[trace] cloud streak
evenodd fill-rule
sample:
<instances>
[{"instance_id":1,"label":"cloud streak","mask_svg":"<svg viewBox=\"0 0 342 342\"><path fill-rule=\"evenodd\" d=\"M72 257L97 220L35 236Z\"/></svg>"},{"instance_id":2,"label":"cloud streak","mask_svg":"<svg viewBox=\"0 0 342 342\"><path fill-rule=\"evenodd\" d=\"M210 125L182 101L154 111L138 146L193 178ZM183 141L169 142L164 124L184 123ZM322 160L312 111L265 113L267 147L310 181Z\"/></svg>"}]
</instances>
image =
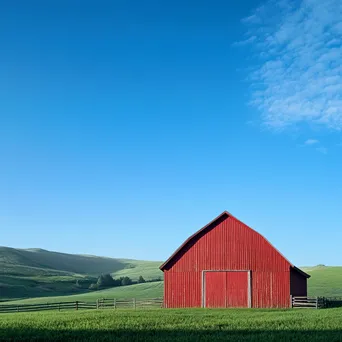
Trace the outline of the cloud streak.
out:
<instances>
[{"instance_id":1,"label":"cloud streak","mask_svg":"<svg viewBox=\"0 0 342 342\"><path fill-rule=\"evenodd\" d=\"M302 123L321 125L336 130L342 130L342 0L305 0L297 1L285 0L275 1L271 0L257 9L248 17L241 21L247 28L246 39L235 44L239 46L250 46L256 57L255 67L248 77L252 88L250 104L260 111L262 121L268 126L275 129L283 129L290 126Z\"/></svg>"},{"instance_id":2,"label":"cloud streak","mask_svg":"<svg viewBox=\"0 0 342 342\"><path fill-rule=\"evenodd\" d=\"M309 139L305 141L305 145L314 145L319 143L319 141L315 139Z\"/></svg>"}]
</instances>

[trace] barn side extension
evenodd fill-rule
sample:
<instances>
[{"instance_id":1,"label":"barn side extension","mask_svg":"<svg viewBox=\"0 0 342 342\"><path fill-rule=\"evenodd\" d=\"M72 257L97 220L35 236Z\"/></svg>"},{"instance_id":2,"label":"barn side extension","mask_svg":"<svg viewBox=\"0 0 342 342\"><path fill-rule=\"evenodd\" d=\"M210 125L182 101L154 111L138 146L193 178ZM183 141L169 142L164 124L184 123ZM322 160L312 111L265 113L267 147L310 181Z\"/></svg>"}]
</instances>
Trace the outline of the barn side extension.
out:
<instances>
[{"instance_id":1,"label":"barn side extension","mask_svg":"<svg viewBox=\"0 0 342 342\"><path fill-rule=\"evenodd\" d=\"M169 308L202 307L216 307L288 308L292 306L291 300L292 296L307 296L307 280L310 276L293 265L261 235L227 212L223 213L186 240L160 268L164 273L164 307Z\"/></svg>"}]
</instances>

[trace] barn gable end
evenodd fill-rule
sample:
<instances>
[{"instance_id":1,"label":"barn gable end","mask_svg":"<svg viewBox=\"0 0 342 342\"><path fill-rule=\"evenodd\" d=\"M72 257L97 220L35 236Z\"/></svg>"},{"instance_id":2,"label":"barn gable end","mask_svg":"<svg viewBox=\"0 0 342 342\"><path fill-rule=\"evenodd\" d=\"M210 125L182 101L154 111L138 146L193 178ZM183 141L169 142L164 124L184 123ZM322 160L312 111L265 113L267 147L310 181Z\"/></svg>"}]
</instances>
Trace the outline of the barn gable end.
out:
<instances>
[{"instance_id":1,"label":"barn gable end","mask_svg":"<svg viewBox=\"0 0 342 342\"><path fill-rule=\"evenodd\" d=\"M290 302L290 292L296 292L296 285L303 287L304 281L309 276L294 266L261 235L243 223L227 212L226 211L186 240L160 268L164 271L165 286L164 293L166 307L196 307L205 306L205 280L208 276L205 272L226 272L227 276L217 273L217 279L233 279L229 272L236 271L248 272L248 279L250 306L255 307L288 307ZM227 301L225 303L239 303L239 301ZM230 289L230 293L238 293L234 289ZM292 279L296 280L296 284L290 283ZM227 284L235 281L224 280ZM215 275L213 273L210 279L215 279ZM221 290L227 292L228 288Z\"/></svg>"}]
</instances>

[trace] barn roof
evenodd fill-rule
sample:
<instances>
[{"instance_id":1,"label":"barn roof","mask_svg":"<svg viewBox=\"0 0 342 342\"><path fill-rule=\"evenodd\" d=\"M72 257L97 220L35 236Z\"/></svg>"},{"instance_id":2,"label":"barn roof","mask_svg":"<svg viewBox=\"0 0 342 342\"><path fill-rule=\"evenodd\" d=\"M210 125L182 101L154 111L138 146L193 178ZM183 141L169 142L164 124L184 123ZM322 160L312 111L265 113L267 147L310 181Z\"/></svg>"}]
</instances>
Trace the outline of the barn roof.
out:
<instances>
[{"instance_id":1,"label":"barn roof","mask_svg":"<svg viewBox=\"0 0 342 342\"><path fill-rule=\"evenodd\" d=\"M244 224L244 223L239 220L228 212L224 211L223 213L218 216L213 220L199 230L188 238L163 264L160 267L161 270L164 270L168 264L172 262L175 257L179 255L185 247L199 235L202 233L204 233L212 227L219 221L226 218L231 217L235 219ZM302 275L307 278L310 278L310 275L301 270L294 265L281 253L264 237L262 236L269 245L273 248L289 263L292 268L292 269L296 271ZM253 228L247 227L249 228L257 234L261 235L261 234L252 229Z\"/></svg>"}]
</instances>

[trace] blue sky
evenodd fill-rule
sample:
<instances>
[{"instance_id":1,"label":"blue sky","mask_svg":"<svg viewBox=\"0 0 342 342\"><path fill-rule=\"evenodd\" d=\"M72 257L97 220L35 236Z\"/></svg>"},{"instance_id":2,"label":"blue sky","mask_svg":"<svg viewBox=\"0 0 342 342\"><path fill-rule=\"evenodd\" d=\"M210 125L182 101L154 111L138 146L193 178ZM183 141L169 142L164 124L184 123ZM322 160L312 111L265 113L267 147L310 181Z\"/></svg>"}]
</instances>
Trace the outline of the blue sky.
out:
<instances>
[{"instance_id":1,"label":"blue sky","mask_svg":"<svg viewBox=\"0 0 342 342\"><path fill-rule=\"evenodd\" d=\"M256 1L175 1L168 3L157 1L34 1L3 2L0 6L0 245L24 248L37 247L58 251L155 260L164 260L189 236L226 209L264 235L293 262L300 266L317 264L342 265L340 242L342 238L340 207L342 200L341 159L342 147L342 69L339 63L341 59L342 8L339 0L317 0L268 2Z\"/></svg>"}]
</instances>

